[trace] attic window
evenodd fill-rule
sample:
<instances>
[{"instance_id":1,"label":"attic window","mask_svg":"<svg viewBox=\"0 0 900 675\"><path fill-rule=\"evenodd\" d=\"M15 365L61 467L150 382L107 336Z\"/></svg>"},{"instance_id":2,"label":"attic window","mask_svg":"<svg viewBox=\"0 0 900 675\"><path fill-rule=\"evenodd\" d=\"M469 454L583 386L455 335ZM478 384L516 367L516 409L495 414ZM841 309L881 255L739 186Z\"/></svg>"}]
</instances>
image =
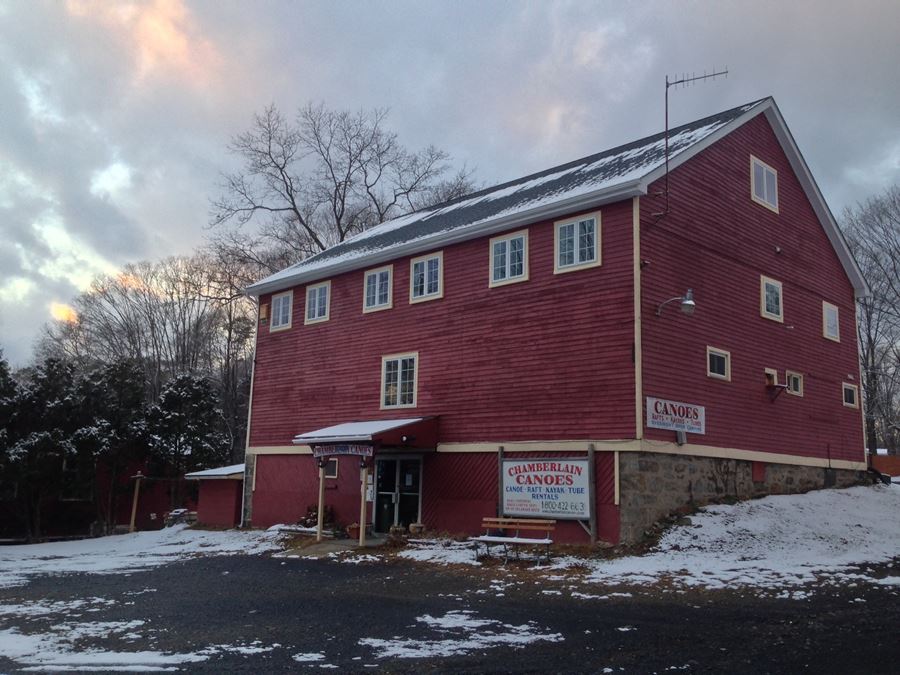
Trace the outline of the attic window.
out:
<instances>
[{"instance_id":1,"label":"attic window","mask_svg":"<svg viewBox=\"0 0 900 675\"><path fill-rule=\"evenodd\" d=\"M555 224L556 256L554 273L559 273L577 270L600 265L601 260L600 251L601 240L600 225L600 214L596 213L588 216L583 216L573 220L559 221Z\"/></svg>"},{"instance_id":2,"label":"attic window","mask_svg":"<svg viewBox=\"0 0 900 675\"><path fill-rule=\"evenodd\" d=\"M779 209L778 202L777 171L757 158L751 155L751 196L754 201L764 206L777 213Z\"/></svg>"},{"instance_id":3,"label":"attic window","mask_svg":"<svg viewBox=\"0 0 900 675\"><path fill-rule=\"evenodd\" d=\"M839 310L837 306L827 302L823 301L823 336L828 339L838 342L840 342L839 320Z\"/></svg>"},{"instance_id":4,"label":"attic window","mask_svg":"<svg viewBox=\"0 0 900 675\"><path fill-rule=\"evenodd\" d=\"M780 322L784 322L783 310L782 293L783 289L782 282L761 275L760 280L760 314L765 318Z\"/></svg>"}]
</instances>

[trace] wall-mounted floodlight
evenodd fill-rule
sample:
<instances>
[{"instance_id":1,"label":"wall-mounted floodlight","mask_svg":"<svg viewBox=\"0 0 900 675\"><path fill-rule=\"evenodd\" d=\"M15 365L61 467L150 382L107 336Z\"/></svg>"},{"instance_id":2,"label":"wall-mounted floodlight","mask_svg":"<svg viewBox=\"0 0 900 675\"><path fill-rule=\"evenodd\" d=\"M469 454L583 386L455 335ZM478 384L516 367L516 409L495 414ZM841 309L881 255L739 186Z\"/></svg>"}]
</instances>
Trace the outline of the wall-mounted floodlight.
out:
<instances>
[{"instance_id":1,"label":"wall-mounted floodlight","mask_svg":"<svg viewBox=\"0 0 900 675\"><path fill-rule=\"evenodd\" d=\"M659 305L656 312L656 316L661 316L663 308L670 303L679 301L682 313L690 317L694 312L696 304L693 298L693 291L689 288L683 296L678 296L667 300Z\"/></svg>"}]
</instances>

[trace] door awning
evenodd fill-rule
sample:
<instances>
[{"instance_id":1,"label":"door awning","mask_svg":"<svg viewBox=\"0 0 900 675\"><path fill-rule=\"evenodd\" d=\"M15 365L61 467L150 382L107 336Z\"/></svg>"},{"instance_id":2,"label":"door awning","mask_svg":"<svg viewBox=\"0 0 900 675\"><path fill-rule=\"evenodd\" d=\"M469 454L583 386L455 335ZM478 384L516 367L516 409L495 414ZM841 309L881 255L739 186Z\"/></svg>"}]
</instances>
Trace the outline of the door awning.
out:
<instances>
[{"instance_id":1,"label":"door awning","mask_svg":"<svg viewBox=\"0 0 900 675\"><path fill-rule=\"evenodd\" d=\"M405 447L420 449L434 449L437 442L437 417L419 417L415 418L347 422L300 434L293 438L293 444L316 446L321 445L354 444Z\"/></svg>"}]
</instances>

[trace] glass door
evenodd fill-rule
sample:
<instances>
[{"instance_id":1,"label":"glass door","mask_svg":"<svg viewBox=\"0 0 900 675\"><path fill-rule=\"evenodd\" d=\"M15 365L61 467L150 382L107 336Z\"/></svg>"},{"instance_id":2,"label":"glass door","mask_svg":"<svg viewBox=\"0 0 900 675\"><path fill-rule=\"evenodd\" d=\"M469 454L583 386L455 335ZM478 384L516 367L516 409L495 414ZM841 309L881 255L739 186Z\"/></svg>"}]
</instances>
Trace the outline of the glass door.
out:
<instances>
[{"instance_id":1,"label":"glass door","mask_svg":"<svg viewBox=\"0 0 900 675\"><path fill-rule=\"evenodd\" d=\"M421 458L386 458L376 460L374 524L376 532L387 532L393 524L408 527L411 523L420 522L421 471Z\"/></svg>"}]
</instances>

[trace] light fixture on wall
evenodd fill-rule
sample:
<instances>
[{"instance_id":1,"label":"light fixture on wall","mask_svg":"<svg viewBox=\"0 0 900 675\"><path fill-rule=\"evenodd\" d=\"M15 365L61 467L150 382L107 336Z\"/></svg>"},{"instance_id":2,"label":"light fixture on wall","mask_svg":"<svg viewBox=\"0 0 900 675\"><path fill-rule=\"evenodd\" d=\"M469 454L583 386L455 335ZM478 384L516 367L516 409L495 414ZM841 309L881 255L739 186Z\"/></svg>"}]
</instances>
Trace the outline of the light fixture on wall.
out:
<instances>
[{"instance_id":1,"label":"light fixture on wall","mask_svg":"<svg viewBox=\"0 0 900 675\"><path fill-rule=\"evenodd\" d=\"M663 308L670 303L678 301L680 304L682 313L688 316L693 315L696 305L696 304L693 298L693 292L689 287L683 296L678 296L667 300L659 305L656 312L656 316L661 316Z\"/></svg>"}]
</instances>

